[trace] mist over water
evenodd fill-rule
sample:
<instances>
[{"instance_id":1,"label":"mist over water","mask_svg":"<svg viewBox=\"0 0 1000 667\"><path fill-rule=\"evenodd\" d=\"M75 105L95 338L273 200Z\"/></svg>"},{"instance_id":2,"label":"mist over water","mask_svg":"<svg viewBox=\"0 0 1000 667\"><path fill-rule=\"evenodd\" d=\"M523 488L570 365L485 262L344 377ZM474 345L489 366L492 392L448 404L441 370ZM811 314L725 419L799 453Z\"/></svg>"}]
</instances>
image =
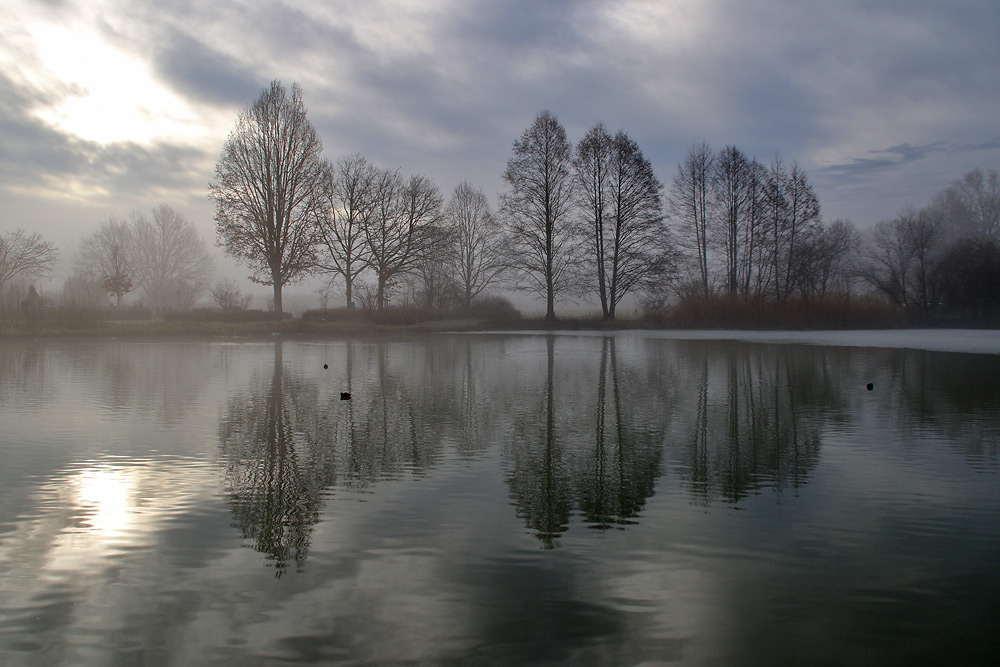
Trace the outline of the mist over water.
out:
<instances>
[{"instance_id":1,"label":"mist over water","mask_svg":"<svg viewBox=\"0 0 1000 667\"><path fill-rule=\"evenodd\" d=\"M679 660L686 663L989 663L1000 657L995 600L1000 599L1000 484L1000 356L912 349L649 337L528 334L363 338L330 341L5 343L0 349L0 427L4 464L0 469L0 663L9 664L393 663L635 663Z\"/></svg>"}]
</instances>

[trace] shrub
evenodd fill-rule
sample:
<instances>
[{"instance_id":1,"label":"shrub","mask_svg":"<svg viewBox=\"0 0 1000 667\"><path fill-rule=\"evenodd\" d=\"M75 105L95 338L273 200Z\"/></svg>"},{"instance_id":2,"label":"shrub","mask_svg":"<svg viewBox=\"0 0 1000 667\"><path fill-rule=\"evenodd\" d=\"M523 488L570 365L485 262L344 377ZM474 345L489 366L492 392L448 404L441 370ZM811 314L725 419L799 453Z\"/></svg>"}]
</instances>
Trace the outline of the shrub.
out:
<instances>
[{"instance_id":1,"label":"shrub","mask_svg":"<svg viewBox=\"0 0 1000 667\"><path fill-rule=\"evenodd\" d=\"M308 310L304 312L301 318L303 322L348 322L352 323L365 321L369 319L365 311L357 308L352 308L340 307L338 308L331 308Z\"/></svg>"},{"instance_id":2,"label":"shrub","mask_svg":"<svg viewBox=\"0 0 1000 667\"><path fill-rule=\"evenodd\" d=\"M203 308L199 308L188 311L169 312L164 315L164 319L168 321L199 322L256 322L273 321L274 313L270 311L258 310L223 310ZM291 313L282 313L282 320L294 319Z\"/></svg>"},{"instance_id":3,"label":"shrub","mask_svg":"<svg viewBox=\"0 0 1000 667\"><path fill-rule=\"evenodd\" d=\"M475 299L469 312L470 316L494 322L516 321L521 320L522 316L520 312L516 309L510 301L505 298L491 295L492 296L485 296Z\"/></svg>"}]
</instances>

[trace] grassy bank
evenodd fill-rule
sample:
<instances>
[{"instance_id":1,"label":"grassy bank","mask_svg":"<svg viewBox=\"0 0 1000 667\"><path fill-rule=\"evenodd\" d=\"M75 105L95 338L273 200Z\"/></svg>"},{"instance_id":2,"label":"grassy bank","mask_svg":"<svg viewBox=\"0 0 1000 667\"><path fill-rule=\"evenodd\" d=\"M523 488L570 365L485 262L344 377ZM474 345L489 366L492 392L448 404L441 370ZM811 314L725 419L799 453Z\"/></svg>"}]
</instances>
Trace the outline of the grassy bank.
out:
<instances>
[{"instance_id":1,"label":"grassy bank","mask_svg":"<svg viewBox=\"0 0 1000 667\"><path fill-rule=\"evenodd\" d=\"M90 320L83 318L52 318L29 321L0 322L0 339L83 337L129 339L174 338L178 337L263 339L279 335L316 338L366 334L428 333L450 331L573 330L683 329L814 330L882 329L943 326L974 328L985 323L917 320L900 315L882 300L864 297L790 301L783 304L754 302L723 297L682 300L663 313L650 317L609 321L596 317L561 318L554 323L541 318L523 318L516 312L459 315L408 308L390 308L380 312L340 309L309 311L299 320L290 317L277 321L254 316L194 311L169 315L166 319L125 320Z\"/></svg>"},{"instance_id":2,"label":"grassy bank","mask_svg":"<svg viewBox=\"0 0 1000 667\"><path fill-rule=\"evenodd\" d=\"M484 330L489 328L484 322L476 320L439 320L403 325L377 324L369 322L306 322L299 320L286 320L278 322L218 322L151 320L139 322L117 321L93 322L68 326L51 323L8 323L0 327L0 339L37 338L71 338L75 337L94 338L145 339L186 337L199 338L267 338L276 335L315 337L385 332L419 332L467 330Z\"/></svg>"}]
</instances>

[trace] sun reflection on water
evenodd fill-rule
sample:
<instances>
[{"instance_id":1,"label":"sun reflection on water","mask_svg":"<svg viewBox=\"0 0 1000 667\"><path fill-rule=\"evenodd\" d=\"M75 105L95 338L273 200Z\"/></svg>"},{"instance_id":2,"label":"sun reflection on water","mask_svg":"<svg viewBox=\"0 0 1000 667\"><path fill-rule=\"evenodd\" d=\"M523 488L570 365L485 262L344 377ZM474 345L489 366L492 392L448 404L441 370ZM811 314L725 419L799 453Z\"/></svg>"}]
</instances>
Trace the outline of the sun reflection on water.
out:
<instances>
[{"instance_id":1,"label":"sun reflection on water","mask_svg":"<svg viewBox=\"0 0 1000 667\"><path fill-rule=\"evenodd\" d=\"M135 507L130 496L135 486L134 477L124 468L102 467L84 470L77 478L79 507L85 517L85 525L90 531L109 538L125 533L134 521Z\"/></svg>"}]
</instances>

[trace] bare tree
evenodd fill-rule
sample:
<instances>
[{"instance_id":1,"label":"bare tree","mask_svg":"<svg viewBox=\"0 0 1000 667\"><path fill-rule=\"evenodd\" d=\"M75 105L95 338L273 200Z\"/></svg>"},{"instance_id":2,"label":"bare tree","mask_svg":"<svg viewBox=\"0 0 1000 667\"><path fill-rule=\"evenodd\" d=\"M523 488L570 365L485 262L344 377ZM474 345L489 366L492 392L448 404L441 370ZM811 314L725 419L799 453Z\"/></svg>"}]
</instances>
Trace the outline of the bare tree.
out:
<instances>
[{"instance_id":1,"label":"bare tree","mask_svg":"<svg viewBox=\"0 0 1000 667\"><path fill-rule=\"evenodd\" d=\"M635 141L620 130L612 139L608 175L609 189L606 210L609 225L599 247L604 256L607 302L606 319L614 320L617 306L625 295L642 286L662 271L660 265L669 252L663 219L661 194L662 186Z\"/></svg>"},{"instance_id":2,"label":"bare tree","mask_svg":"<svg viewBox=\"0 0 1000 667\"><path fill-rule=\"evenodd\" d=\"M430 226L426 231L435 238L425 252L421 253L408 277L410 296L416 306L430 310L443 309L457 304L455 274L452 269L456 260L453 230L445 224Z\"/></svg>"},{"instance_id":3,"label":"bare tree","mask_svg":"<svg viewBox=\"0 0 1000 667\"><path fill-rule=\"evenodd\" d=\"M719 225L718 234L725 258L725 285L729 294L735 296L740 289L740 268L744 263L742 255L748 250L744 242L747 212L750 198L750 163L739 149L733 145L728 145L720 151L716 158L712 175L711 186L719 211L718 221Z\"/></svg>"},{"instance_id":4,"label":"bare tree","mask_svg":"<svg viewBox=\"0 0 1000 667\"><path fill-rule=\"evenodd\" d=\"M320 241L319 225L329 201L330 165L322 156L322 143L307 117L300 87L293 83L290 94L276 79L239 117L235 128L226 141L209 191L216 204L217 234L227 253L247 263L253 271L251 280L273 286L275 315L280 318L283 286L304 276L315 264L315 247Z\"/></svg>"},{"instance_id":5,"label":"bare tree","mask_svg":"<svg viewBox=\"0 0 1000 667\"><path fill-rule=\"evenodd\" d=\"M932 207L939 209L951 231L960 237L982 237L1000 240L1000 173L993 169L984 170L977 168L965 174L962 178L946 188L936 196Z\"/></svg>"},{"instance_id":6,"label":"bare tree","mask_svg":"<svg viewBox=\"0 0 1000 667\"><path fill-rule=\"evenodd\" d=\"M147 305L153 308L176 309L189 309L208 286L214 267L204 241L190 222L166 204L162 204L154 209L150 218L140 214L133 214L132 229L135 250L134 265L136 281L143 290Z\"/></svg>"},{"instance_id":7,"label":"bare tree","mask_svg":"<svg viewBox=\"0 0 1000 667\"><path fill-rule=\"evenodd\" d=\"M577 200L582 213L583 236L588 239L588 252L595 260L597 289L603 315L607 319L609 315L609 301L607 271L607 258L606 227L608 223L606 211L610 185L609 176L613 140L602 123L598 123L586 133L575 148L573 162Z\"/></svg>"},{"instance_id":8,"label":"bare tree","mask_svg":"<svg viewBox=\"0 0 1000 667\"><path fill-rule=\"evenodd\" d=\"M703 141L689 149L674 178L670 193L669 202L670 211L676 227L681 244L695 255L699 279L703 294L708 295L710 289L709 274L709 224L711 201L711 181L714 168L715 155L706 142Z\"/></svg>"},{"instance_id":9,"label":"bare tree","mask_svg":"<svg viewBox=\"0 0 1000 667\"><path fill-rule=\"evenodd\" d=\"M226 278L215 284L211 291L211 296L213 300L218 306L224 310L245 310L249 304L251 298L250 295L244 295L238 284L234 279Z\"/></svg>"},{"instance_id":10,"label":"bare tree","mask_svg":"<svg viewBox=\"0 0 1000 667\"><path fill-rule=\"evenodd\" d=\"M57 253L54 245L46 241L37 233L29 234L20 229L0 235L0 292L2 292L7 283L16 278L41 278L49 275L57 259Z\"/></svg>"},{"instance_id":11,"label":"bare tree","mask_svg":"<svg viewBox=\"0 0 1000 667\"><path fill-rule=\"evenodd\" d=\"M943 237L943 226L941 218L933 209L925 209L918 213L913 221L905 227L906 239L913 251L914 265L914 273L915 301L919 310L924 313L928 313L936 307L939 288L934 269L939 259Z\"/></svg>"},{"instance_id":12,"label":"bare tree","mask_svg":"<svg viewBox=\"0 0 1000 667\"><path fill-rule=\"evenodd\" d=\"M370 257L370 266L377 277L376 300L377 309L383 309L388 302L397 279L412 270L422 256L432 248L439 236L431 232L438 222L442 200L437 188L429 178L417 174L404 183L397 171L381 170L375 181L375 205L364 227L365 239Z\"/></svg>"},{"instance_id":13,"label":"bare tree","mask_svg":"<svg viewBox=\"0 0 1000 667\"><path fill-rule=\"evenodd\" d=\"M863 279L890 298L900 309L926 312L931 309L937 289L932 280L932 269L942 238L940 221L935 217L926 215L912 207L904 207L893 220L879 222L869 234L860 274Z\"/></svg>"},{"instance_id":14,"label":"bare tree","mask_svg":"<svg viewBox=\"0 0 1000 667\"><path fill-rule=\"evenodd\" d=\"M116 297L117 306L121 307L122 297L136 288L134 264L135 253L133 227L124 221L112 216L92 234L84 238L80 245L77 270L80 274L92 273L98 277L106 292Z\"/></svg>"},{"instance_id":15,"label":"bare tree","mask_svg":"<svg viewBox=\"0 0 1000 667\"><path fill-rule=\"evenodd\" d=\"M370 251L365 241L365 225L372 217L375 204L375 186L379 175L378 170L359 154L338 160L332 172L332 182L328 192L329 201L326 215L320 218L319 230L323 245L327 250L317 262L320 269L343 278L345 283L346 301L349 307L353 302L353 289L355 278L370 265Z\"/></svg>"},{"instance_id":16,"label":"bare tree","mask_svg":"<svg viewBox=\"0 0 1000 667\"><path fill-rule=\"evenodd\" d=\"M744 296L748 297L752 294L762 297L769 273L769 267L766 218L767 214L767 168L755 158L750 158L747 167L746 193L747 197L744 207L745 216L743 226L742 254L743 260L740 267L742 273L741 284Z\"/></svg>"},{"instance_id":17,"label":"bare tree","mask_svg":"<svg viewBox=\"0 0 1000 667\"><path fill-rule=\"evenodd\" d=\"M325 280L313 291L320 298L320 308L325 311L329 305L329 299L334 291L335 285L333 278Z\"/></svg>"},{"instance_id":18,"label":"bare tree","mask_svg":"<svg viewBox=\"0 0 1000 667\"><path fill-rule=\"evenodd\" d=\"M833 292L848 293L851 270L851 260L860 247L861 237L853 224L848 220L837 219L829 225L817 229L811 238L807 240L803 254L809 267L803 272L809 293L824 297Z\"/></svg>"},{"instance_id":19,"label":"bare tree","mask_svg":"<svg viewBox=\"0 0 1000 667\"><path fill-rule=\"evenodd\" d=\"M793 160L790 170L786 171L778 157L772 163L767 187L770 211L769 220L772 226L771 241L773 245L773 256L775 295L779 301L785 300L799 285L800 276L797 269L803 265L798 254L806 247L803 242L820 222L820 211L819 202L804 170Z\"/></svg>"},{"instance_id":20,"label":"bare tree","mask_svg":"<svg viewBox=\"0 0 1000 667\"><path fill-rule=\"evenodd\" d=\"M546 320L555 321L554 303L558 294L576 287L578 283L573 231L570 221L573 187L571 175L571 149L564 129L555 116L546 110L539 114L531 125L513 145L513 155L508 161L503 177L510 187L510 191L501 196L501 208L510 226L511 255L509 261L514 272L517 287L537 294L546 299Z\"/></svg>"},{"instance_id":21,"label":"bare tree","mask_svg":"<svg viewBox=\"0 0 1000 667\"><path fill-rule=\"evenodd\" d=\"M446 218L454 239L449 245L453 273L459 298L464 309L470 309L474 299L496 283L506 267L506 241L503 231L491 212L487 198L481 190L475 189L466 181L462 181L455 189L446 210Z\"/></svg>"}]
</instances>

